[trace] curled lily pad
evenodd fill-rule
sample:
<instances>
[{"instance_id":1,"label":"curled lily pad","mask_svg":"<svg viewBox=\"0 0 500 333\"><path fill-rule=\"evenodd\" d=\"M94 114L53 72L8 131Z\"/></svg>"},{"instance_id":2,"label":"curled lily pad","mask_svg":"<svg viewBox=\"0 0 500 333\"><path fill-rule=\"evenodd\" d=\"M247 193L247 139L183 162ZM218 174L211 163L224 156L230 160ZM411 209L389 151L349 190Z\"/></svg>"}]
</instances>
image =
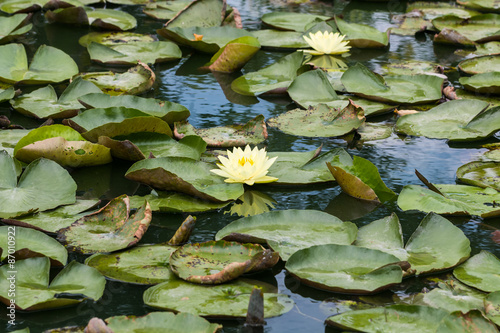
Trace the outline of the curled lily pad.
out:
<instances>
[{"instance_id":1,"label":"curled lily pad","mask_svg":"<svg viewBox=\"0 0 500 333\"><path fill-rule=\"evenodd\" d=\"M219 50L210 60L208 68L213 71L229 73L237 71L241 69L260 49L260 44L256 38L251 36L244 36L231 41Z\"/></svg>"},{"instance_id":2,"label":"curled lily pad","mask_svg":"<svg viewBox=\"0 0 500 333\"><path fill-rule=\"evenodd\" d=\"M54 208L61 205L71 204L75 202L76 184L67 171L56 163L50 160L42 158L30 163L21 176L18 183L15 163L12 158L4 151L0 151L0 169L3 171L0 174L0 218L10 218L20 216L37 210L42 211Z\"/></svg>"},{"instance_id":3,"label":"curled lily pad","mask_svg":"<svg viewBox=\"0 0 500 333\"><path fill-rule=\"evenodd\" d=\"M79 44L84 47L87 47L92 42L110 46L115 45L124 44L141 43L154 42L157 40L153 36L129 32L120 32L114 31L112 32L91 32L83 36L79 40Z\"/></svg>"},{"instance_id":4,"label":"curled lily pad","mask_svg":"<svg viewBox=\"0 0 500 333\"><path fill-rule=\"evenodd\" d=\"M480 14L467 19L463 19L456 16L450 15L439 17L433 20L432 23L438 30L450 29L455 31L460 35L473 42L485 42L499 39L499 30L500 22L498 14Z\"/></svg>"},{"instance_id":5,"label":"curled lily pad","mask_svg":"<svg viewBox=\"0 0 500 333\"><path fill-rule=\"evenodd\" d=\"M179 248L170 255L170 267L175 274L184 280L195 283L204 284L220 284L235 279L245 273L257 271L273 267L279 259L278 253L267 250L261 246L256 244L242 244L234 242L220 241L210 241L202 243L187 244Z\"/></svg>"},{"instance_id":6,"label":"curled lily pad","mask_svg":"<svg viewBox=\"0 0 500 333\"><path fill-rule=\"evenodd\" d=\"M192 2L166 23L165 24L165 28L183 27L183 28L196 26L197 27L212 27L221 25L225 15L226 9L226 0L198 0Z\"/></svg>"},{"instance_id":7,"label":"curled lily pad","mask_svg":"<svg viewBox=\"0 0 500 333\"><path fill-rule=\"evenodd\" d=\"M83 79L91 82L98 86L103 92L113 96L126 94L131 95L139 94L146 91L152 87L156 77L153 71L145 64L139 63L139 65L131 68L124 73L104 72L85 73L79 74Z\"/></svg>"},{"instance_id":8,"label":"curled lily pad","mask_svg":"<svg viewBox=\"0 0 500 333\"><path fill-rule=\"evenodd\" d=\"M449 316L445 317L437 331L445 333L452 333L461 331L470 332L494 333L498 332L497 327L491 322L479 311L474 310L464 314L460 312L451 313Z\"/></svg>"},{"instance_id":9,"label":"curled lily pad","mask_svg":"<svg viewBox=\"0 0 500 333\"><path fill-rule=\"evenodd\" d=\"M463 283L486 292L493 292L500 291L500 260L494 255L487 251L482 251L474 256L460 266L456 267L453 272L454 276Z\"/></svg>"},{"instance_id":10,"label":"curled lily pad","mask_svg":"<svg viewBox=\"0 0 500 333\"><path fill-rule=\"evenodd\" d=\"M282 30L288 30L302 32L308 29L310 25L321 20L322 21L330 19L331 17L321 15L317 15L305 13L281 12L273 12L264 14L261 18L262 22L271 27L275 29Z\"/></svg>"},{"instance_id":11,"label":"curled lily pad","mask_svg":"<svg viewBox=\"0 0 500 333\"><path fill-rule=\"evenodd\" d=\"M250 280L240 279L224 284L207 286L186 282L180 279L176 279L156 285L146 290L143 297L146 305L156 308L174 311L185 312L191 313L206 317L229 318L245 318L246 316L251 292L256 287L260 287L264 293L264 314L266 318L278 316L291 310L295 303L286 295L276 293L276 289L270 285L263 282Z\"/></svg>"},{"instance_id":12,"label":"curled lily pad","mask_svg":"<svg viewBox=\"0 0 500 333\"><path fill-rule=\"evenodd\" d=\"M150 203L152 211L168 212L173 213L197 213L217 210L227 206L226 202L221 203L211 202L193 197L185 194L172 192L153 191L153 193L145 196L134 196L130 197L131 202L131 206L136 207L146 200Z\"/></svg>"},{"instance_id":13,"label":"curled lily pad","mask_svg":"<svg viewBox=\"0 0 500 333\"><path fill-rule=\"evenodd\" d=\"M164 1L148 2L143 10L144 14L145 14L156 19L165 20L169 20L173 18L179 11L183 9L193 1L190 0L180 0L176 1Z\"/></svg>"},{"instance_id":14,"label":"curled lily pad","mask_svg":"<svg viewBox=\"0 0 500 333\"><path fill-rule=\"evenodd\" d=\"M6 43L30 31L32 27L32 24L28 22L32 14L26 14L22 13L8 17L0 17L0 44Z\"/></svg>"},{"instance_id":15,"label":"curled lily pad","mask_svg":"<svg viewBox=\"0 0 500 333\"><path fill-rule=\"evenodd\" d=\"M485 188L486 187L491 187L496 190L500 190L500 183L498 175L500 172L500 163L496 162L487 162L476 161L465 164L459 167L456 172L458 180L464 183Z\"/></svg>"},{"instance_id":16,"label":"curled lily pad","mask_svg":"<svg viewBox=\"0 0 500 333\"><path fill-rule=\"evenodd\" d=\"M296 277L305 284L318 288L336 292L355 294L371 294L384 290L401 282L403 275L402 266L409 265L401 262L397 257L381 251L349 245L326 244L312 246L295 252L288 260L285 266L289 273Z\"/></svg>"},{"instance_id":17,"label":"curled lily pad","mask_svg":"<svg viewBox=\"0 0 500 333\"><path fill-rule=\"evenodd\" d=\"M49 286L50 262L47 257L41 257L16 261L16 294L15 303L16 309L28 311L51 309L75 305L83 301L87 298L98 300L103 294L106 282L104 277L95 269L74 261L67 265L52 281ZM9 306L10 303L8 295L10 274L8 265L3 265L0 269L0 300ZM65 297L60 294L69 295L67 294L79 295L79 298L71 298Z\"/></svg>"},{"instance_id":18,"label":"curled lily pad","mask_svg":"<svg viewBox=\"0 0 500 333\"><path fill-rule=\"evenodd\" d=\"M0 82L0 103L7 101L11 99L16 95L16 91L14 87L12 85Z\"/></svg>"},{"instance_id":19,"label":"curled lily pad","mask_svg":"<svg viewBox=\"0 0 500 333\"><path fill-rule=\"evenodd\" d=\"M0 5L0 10L6 13L11 14L19 13L32 12L40 10L49 0L37 0L33 1L29 0L28 1L24 0L5 0Z\"/></svg>"},{"instance_id":20,"label":"curled lily pad","mask_svg":"<svg viewBox=\"0 0 500 333\"><path fill-rule=\"evenodd\" d=\"M176 138L181 139L189 135L196 135L202 137L209 147L225 147L244 146L250 144L257 144L261 143L267 139L267 128L263 115L258 115L258 116L246 123L241 125L233 125L216 127L205 129L197 129L195 128L187 122L179 122L175 123L174 134Z\"/></svg>"},{"instance_id":21,"label":"curled lily pad","mask_svg":"<svg viewBox=\"0 0 500 333\"><path fill-rule=\"evenodd\" d=\"M458 68L463 72L467 74L480 74L490 72L500 71L500 55L487 55L485 56L475 57L462 61L458 64Z\"/></svg>"},{"instance_id":22,"label":"curled lily pad","mask_svg":"<svg viewBox=\"0 0 500 333\"><path fill-rule=\"evenodd\" d=\"M413 104L420 103L427 103L439 100L442 95L443 78L437 77L433 75L396 75L383 77L371 71L362 64L359 63L349 68L343 75L341 80L347 91L356 95L369 99L381 102Z\"/></svg>"},{"instance_id":23,"label":"curled lily pad","mask_svg":"<svg viewBox=\"0 0 500 333\"><path fill-rule=\"evenodd\" d=\"M354 241L357 232L357 228L352 222L343 222L339 219L326 213L312 210L286 210L282 211L273 211L253 216L242 218L233 222L220 230L216 235L216 239L234 240L242 242L267 242L271 248L279 253L281 258L285 261L289 259L292 254L301 249L307 248L312 245L327 244L350 244Z\"/></svg>"},{"instance_id":24,"label":"curled lily pad","mask_svg":"<svg viewBox=\"0 0 500 333\"><path fill-rule=\"evenodd\" d=\"M64 266L66 263L68 254L66 250L59 242L39 231L27 228L11 226L0 226L0 248L3 249L1 260L10 263L8 259L12 259L19 260L34 257L48 257L54 266ZM8 241L12 239L15 239L15 245L16 251L13 253L8 253Z\"/></svg>"},{"instance_id":25,"label":"curled lily pad","mask_svg":"<svg viewBox=\"0 0 500 333\"><path fill-rule=\"evenodd\" d=\"M386 32L382 32L368 25L353 23L349 23L343 20L338 17L335 17L335 22L337 27L341 34L346 36L346 40L348 40L351 47L362 48L383 48L389 46L389 41L390 29Z\"/></svg>"},{"instance_id":26,"label":"curled lily pad","mask_svg":"<svg viewBox=\"0 0 500 333\"><path fill-rule=\"evenodd\" d=\"M58 49L50 46L43 45L38 48L29 66L26 52L23 45L12 43L0 46L0 80L12 84L40 84L57 82L61 82L69 79L79 71L77 65L69 55Z\"/></svg>"},{"instance_id":27,"label":"curled lily pad","mask_svg":"<svg viewBox=\"0 0 500 333\"><path fill-rule=\"evenodd\" d=\"M107 64L130 65L136 64L140 61L144 63L151 64L177 60L182 57L181 51L175 43L162 41L155 41L153 42L142 42L122 44L109 46L91 42L87 47L91 60L101 63Z\"/></svg>"},{"instance_id":28,"label":"curled lily pad","mask_svg":"<svg viewBox=\"0 0 500 333\"><path fill-rule=\"evenodd\" d=\"M90 93L98 93L102 94L101 90L95 85L88 81L84 81L79 77L73 80L59 98L51 85L38 89L28 94L22 95L11 102L12 107L17 111L23 114L37 118L51 118L55 119L60 118L68 118L77 115L79 110L83 108L82 104L78 100L79 97Z\"/></svg>"},{"instance_id":29,"label":"curled lily pad","mask_svg":"<svg viewBox=\"0 0 500 333\"><path fill-rule=\"evenodd\" d=\"M488 72L481 74L477 74L470 77L462 77L458 80L464 87L467 90L478 93L485 94L500 94L500 72Z\"/></svg>"},{"instance_id":30,"label":"curled lily pad","mask_svg":"<svg viewBox=\"0 0 500 333\"><path fill-rule=\"evenodd\" d=\"M148 159L139 161L132 165L125 175L126 178L145 183L155 188L162 190L171 190L186 193L207 200L218 202L222 202L236 199L243 194L243 187L241 183L226 184L222 178L215 175L209 171L214 168L212 164L207 163L185 158L165 157L161 158Z\"/></svg>"},{"instance_id":31,"label":"curled lily pad","mask_svg":"<svg viewBox=\"0 0 500 333\"><path fill-rule=\"evenodd\" d=\"M58 240L64 243L69 249L83 253L111 252L129 247L135 245L142 237L148 228L152 217L151 209L146 201L133 215L129 217L130 206L128 197L125 194L110 201L107 205L96 212L85 216L76 221L68 227L58 231Z\"/></svg>"}]
</instances>

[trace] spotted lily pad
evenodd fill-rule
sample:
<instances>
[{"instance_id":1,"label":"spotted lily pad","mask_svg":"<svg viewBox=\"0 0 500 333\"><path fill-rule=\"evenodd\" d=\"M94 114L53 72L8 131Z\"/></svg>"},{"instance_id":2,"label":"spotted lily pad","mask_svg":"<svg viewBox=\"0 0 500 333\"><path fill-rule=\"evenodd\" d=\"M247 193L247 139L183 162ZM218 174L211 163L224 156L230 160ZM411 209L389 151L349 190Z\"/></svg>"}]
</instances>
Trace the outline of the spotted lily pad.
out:
<instances>
[{"instance_id":1,"label":"spotted lily pad","mask_svg":"<svg viewBox=\"0 0 500 333\"><path fill-rule=\"evenodd\" d=\"M129 216L130 209L128 197L125 194L110 201L107 205L96 212L85 216L76 221L68 227L58 231L58 240L64 243L70 250L77 251L81 253L87 253L110 252L122 249L135 245L142 237L148 228L152 217L151 209L146 201L133 215Z\"/></svg>"},{"instance_id":2,"label":"spotted lily pad","mask_svg":"<svg viewBox=\"0 0 500 333\"><path fill-rule=\"evenodd\" d=\"M490 162L474 161L461 166L458 168L456 173L458 180L464 183L484 188L487 187L491 187L496 190L500 190L500 185L499 178L498 174L500 173L500 163L496 162Z\"/></svg>"},{"instance_id":3,"label":"spotted lily pad","mask_svg":"<svg viewBox=\"0 0 500 333\"><path fill-rule=\"evenodd\" d=\"M3 44L9 42L17 37L31 31L32 25L29 21L31 14L26 14L22 13L8 17L0 17L0 44Z\"/></svg>"},{"instance_id":4,"label":"spotted lily pad","mask_svg":"<svg viewBox=\"0 0 500 333\"><path fill-rule=\"evenodd\" d=\"M486 72L488 73L477 74L470 77L462 77L458 80L464 87L465 89L476 93L485 94L500 94L500 72Z\"/></svg>"},{"instance_id":5,"label":"spotted lily pad","mask_svg":"<svg viewBox=\"0 0 500 333\"><path fill-rule=\"evenodd\" d=\"M49 0L7 0L2 2L0 5L0 10L6 13L10 14L30 12L37 11L41 9Z\"/></svg>"},{"instance_id":6,"label":"spotted lily pad","mask_svg":"<svg viewBox=\"0 0 500 333\"><path fill-rule=\"evenodd\" d=\"M439 17L433 20L432 19L432 24L439 30L449 29L453 30L468 40L481 43L499 39L500 21L500 16L497 14L480 14L467 19L463 19L456 16L450 15Z\"/></svg>"},{"instance_id":7,"label":"spotted lily pad","mask_svg":"<svg viewBox=\"0 0 500 333\"><path fill-rule=\"evenodd\" d=\"M275 29L282 30L289 30L294 31L303 32L308 29L310 25L316 22L330 19L331 17L321 15L317 15L306 13L300 13L288 12L284 11L282 12L273 12L264 14L261 18L262 22L267 25Z\"/></svg>"},{"instance_id":8,"label":"spotted lily pad","mask_svg":"<svg viewBox=\"0 0 500 333\"><path fill-rule=\"evenodd\" d=\"M464 314L460 312L452 313L443 320L437 331L445 333L453 333L461 331L469 332L494 333L498 332L497 327L491 322L485 318L484 314L477 310L473 310Z\"/></svg>"},{"instance_id":9,"label":"spotted lily pad","mask_svg":"<svg viewBox=\"0 0 500 333\"><path fill-rule=\"evenodd\" d=\"M190 0L179 0L175 1L164 1L148 2L143 10L144 14L145 14L156 19L163 20L169 20L173 18L179 11L183 9L193 1Z\"/></svg>"},{"instance_id":10,"label":"spotted lily pad","mask_svg":"<svg viewBox=\"0 0 500 333\"><path fill-rule=\"evenodd\" d=\"M79 44L84 47L88 47L91 42L109 46L123 44L141 43L154 42L158 40L151 35L147 35L129 32L124 32L115 31L111 32L91 32L79 38Z\"/></svg>"},{"instance_id":11,"label":"spotted lily pad","mask_svg":"<svg viewBox=\"0 0 500 333\"><path fill-rule=\"evenodd\" d=\"M187 244L179 248L170 255L170 268L179 277L189 282L203 284L220 284L235 279L245 273L257 271L273 267L279 259L278 253L267 250L261 246L256 244L242 244L234 242L220 241L209 241L203 243Z\"/></svg>"},{"instance_id":12,"label":"spotted lily pad","mask_svg":"<svg viewBox=\"0 0 500 333\"><path fill-rule=\"evenodd\" d=\"M331 291L352 294L371 294L379 292L402 282L403 272L402 266L408 266L407 263L402 262L397 257L381 251L349 245L325 244L317 245L302 249L292 254L285 266L288 272L299 279L303 283L314 287Z\"/></svg>"},{"instance_id":13,"label":"spotted lily pad","mask_svg":"<svg viewBox=\"0 0 500 333\"><path fill-rule=\"evenodd\" d=\"M216 239L233 240L243 242L257 242L262 243L266 242L274 250L278 252L281 258L285 261L289 259L292 254L299 250L313 245L328 244L351 244L355 239L357 231L357 227L351 222L343 222L339 219L333 216L323 212L311 210L286 210L282 211L273 211L253 216L242 218L231 223L219 231L216 235Z\"/></svg>"},{"instance_id":14,"label":"spotted lily pad","mask_svg":"<svg viewBox=\"0 0 500 333\"><path fill-rule=\"evenodd\" d=\"M183 28L196 26L197 27L209 27L220 26L225 16L226 8L226 0L198 0L192 2L166 23L165 24L166 28L182 27Z\"/></svg>"},{"instance_id":15,"label":"spotted lily pad","mask_svg":"<svg viewBox=\"0 0 500 333\"><path fill-rule=\"evenodd\" d=\"M152 70L145 64L139 63L139 65L131 68L124 73L104 72L85 73L79 74L83 79L91 82L98 86L103 92L113 96L126 94L129 95L137 95L150 89L155 81L156 76Z\"/></svg>"},{"instance_id":16,"label":"spotted lily pad","mask_svg":"<svg viewBox=\"0 0 500 333\"><path fill-rule=\"evenodd\" d=\"M31 163L27 166L18 182L15 163L12 158L4 151L0 151L0 169L3 171L0 174L0 218L11 218L23 215L28 212L48 210L61 205L71 204L75 202L76 184L67 171L56 163L50 160L42 158Z\"/></svg>"},{"instance_id":17,"label":"spotted lily pad","mask_svg":"<svg viewBox=\"0 0 500 333\"><path fill-rule=\"evenodd\" d=\"M213 169L213 164L193 160L186 158L164 157L142 160L137 162L131 166L125 175L126 178L147 184L159 190L176 191L195 196L209 201L222 202L236 199L243 194L244 189L241 183L226 184L222 178L211 173L210 170Z\"/></svg>"},{"instance_id":18,"label":"spotted lily pad","mask_svg":"<svg viewBox=\"0 0 500 333\"><path fill-rule=\"evenodd\" d=\"M49 286L50 264L50 260L46 257L40 257L16 261L16 294L15 303L16 309L27 311L41 310L65 307L78 304L88 298L98 300L103 294L106 282L104 277L95 269L74 261L67 265L52 281ZM0 269L0 300L9 306L11 297L8 297L9 283L8 277L10 277L9 269L9 265L3 265ZM69 294L74 294L70 296L80 296L77 298L68 298Z\"/></svg>"},{"instance_id":19,"label":"spotted lily pad","mask_svg":"<svg viewBox=\"0 0 500 333\"><path fill-rule=\"evenodd\" d=\"M251 36L244 36L231 41L219 50L211 59L208 66L209 70L221 72L230 73L240 70L260 49L260 44L256 38Z\"/></svg>"},{"instance_id":20,"label":"spotted lily pad","mask_svg":"<svg viewBox=\"0 0 500 333\"><path fill-rule=\"evenodd\" d=\"M500 323L500 292L494 292L489 294L486 298L485 306L485 310L487 318L488 318L497 325L499 325Z\"/></svg>"},{"instance_id":21,"label":"spotted lily pad","mask_svg":"<svg viewBox=\"0 0 500 333\"><path fill-rule=\"evenodd\" d=\"M474 256L460 266L456 267L453 272L454 276L463 283L486 292L493 292L500 291L500 261L496 256L489 252L484 250Z\"/></svg>"},{"instance_id":22,"label":"spotted lily pad","mask_svg":"<svg viewBox=\"0 0 500 333\"><path fill-rule=\"evenodd\" d=\"M458 64L458 68L463 72L467 74L479 74L491 72L496 72L500 71L500 55L488 55L484 56L476 57L462 61Z\"/></svg>"},{"instance_id":23,"label":"spotted lily pad","mask_svg":"<svg viewBox=\"0 0 500 333\"><path fill-rule=\"evenodd\" d=\"M294 302L287 295L281 294L276 294L277 290L272 286L263 282L250 280L240 279L224 284L207 286L186 282L180 279L176 279L153 286L145 291L143 298L146 305L156 308L174 311L191 313L206 317L227 318L245 318L246 316L251 292L256 287L260 287L264 293L264 314L266 318L278 316L289 311L293 308Z\"/></svg>"},{"instance_id":24,"label":"spotted lily pad","mask_svg":"<svg viewBox=\"0 0 500 333\"><path fill-rule=\"evenodd\" d=\"M408 241L403 249L403 238L400 224L397 215L393 213L392 215L373 222L360 228L355 245L383 251L394 255L403 261L407 261L411 264L411 268L417 274L423 274L445 270L457 265L466 260L470 255L471 250L469 241L462 231L446 219L436 214L432 213L428 214L422 221Z\"/></svg>"},{"instance_id":25,"label":"spotted lily pad","mask_svg":"<svg viewBox=\"0 0 500 333\"><path fill-rule=\"evenodd\" d=\"M0 46L0 80L12 84L39 84L61 82L69 79L79 71L77 65L69 55L58 49L50 46L43 45L38 48L29 66L26 52L23 45L13 43Z\"/></svg>"},{"instance_id":26,"label":"spotted lily pad","mask_svg":"<svg viewBox=\"0 0 500 333\"><path fill-rule=\"evenodd\" d=\"M51 237L50 237L39 231L27 228L11 226L0 226L0 248L4 250L1 253L1 260L10 263L7 259L14 259L14 261L33 257L42 257L44 256L49 258L53 266L64 266L66 263L68 254L66 249L61 244ZM15 238L15 245L16 251L13 253L8 253L9 245L9 240L11 240Z\"/></svg>"},{"instance_id":27,"label":"spotted lily pad","mask_svg":"<svg viewBox=\"0 0 500 333\"><path fill-rule=\"evenodd\" d=\"M202 137L207 144L208 147L225 147L244 146L248 144L257 144L261 143L267 139L267 128L263 115L259 115L245 124L239 125L237 124L233 125L216 127L204 129L197 129L195 128L187 122L179 122L175 123L174 134L176 138L181 139L188 135L196 135Z\"/></svg>"}]
</instances>

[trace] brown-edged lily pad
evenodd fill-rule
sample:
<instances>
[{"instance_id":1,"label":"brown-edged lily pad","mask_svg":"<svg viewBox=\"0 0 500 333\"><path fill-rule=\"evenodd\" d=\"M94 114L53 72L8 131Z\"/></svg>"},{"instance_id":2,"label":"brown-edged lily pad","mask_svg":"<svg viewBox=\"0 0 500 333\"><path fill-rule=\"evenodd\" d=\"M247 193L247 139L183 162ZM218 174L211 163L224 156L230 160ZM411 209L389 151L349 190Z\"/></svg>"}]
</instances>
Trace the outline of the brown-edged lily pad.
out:
<instances>
[{"instance_id":1,"label":"brown-edged lily pad","mask_svg":"<svg viewBox=\"0 0 500 333\"><path fill-rule=\"evenodd\" d=\"M219 50L211 59L208 65L208 68L213 71L231 73L240 70L260 49L260 44L256 38L251 36L244 36L231 41Z\"/></svg>"}]
</instances>

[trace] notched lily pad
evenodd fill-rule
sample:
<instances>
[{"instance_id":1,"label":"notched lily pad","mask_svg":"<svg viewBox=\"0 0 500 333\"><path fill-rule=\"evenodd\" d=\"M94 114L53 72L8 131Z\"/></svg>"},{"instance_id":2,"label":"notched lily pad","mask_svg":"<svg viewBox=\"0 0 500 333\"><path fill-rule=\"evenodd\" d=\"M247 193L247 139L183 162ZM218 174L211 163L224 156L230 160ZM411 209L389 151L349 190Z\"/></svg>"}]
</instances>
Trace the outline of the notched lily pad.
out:
<instances>
[{"instance_id":1,"label":"notched lily pad","mask_svg":"<svg viewBox=\"0 0 500 333\"><path fill-rule=\"evenodd\" d=\"M45 13L45 16L50 23L59 23L79 25L88 25L105 30L125 31L133 29L137 26L137 22L136 18L127 12L110 9L94 9L90 7L76 6L78 7L59 8L54 10L50 10Z\"/></svg>"},{"instance_id":2,"label":"notched lily pad","mask_svg":"<svg viewBox=\"0 0 500 333\"><path fill-rule=\"evenodd\" d=\"M235 72L241 69L260 49L260 44L256 38L251 36L244 36L231 41L219 50L211 59L208 65L208 68L213 71L229 73Z\"/></svg>"},{"instance_id":3,"label":"notched lily pad","mask_svg":"<svg viewBox=\"0 0 500 333\"><path fill-rule=\"evenodd\" d=\"M383 48L388 46L389 42L390 30L386 32L382 32L368 25L353 23L349 23L345 21L338 17L335 17L335 21L337 28L341 34L346 36L345 40L348 40L351 47L360 48Z\"/></svg>"},{"instance_id":4,"label":"notched lily pad","mask_svg":"<svg viewBox=\"0 0 500 333\"><path fill-rule=\"evenodd\" d=\"M182 27L183 28L196 26L197 27L215 27L221 25L226 13L226 0L197 0L192 2L178 13L163 26L166 28Z\"/></svg>"},{"instance_id":5,"label":"notched lily pad","mask_svg":"<svg viewBox=\"0 0 500 333\"><path fill-rule=\"evenodd\" d=\"M0 17L0 44L3 44L9 42L26 33L30 31L32 27L32 24L28 22L33 14L26 14L22 13L8 17Z\"/></svg>"}]
</instances>

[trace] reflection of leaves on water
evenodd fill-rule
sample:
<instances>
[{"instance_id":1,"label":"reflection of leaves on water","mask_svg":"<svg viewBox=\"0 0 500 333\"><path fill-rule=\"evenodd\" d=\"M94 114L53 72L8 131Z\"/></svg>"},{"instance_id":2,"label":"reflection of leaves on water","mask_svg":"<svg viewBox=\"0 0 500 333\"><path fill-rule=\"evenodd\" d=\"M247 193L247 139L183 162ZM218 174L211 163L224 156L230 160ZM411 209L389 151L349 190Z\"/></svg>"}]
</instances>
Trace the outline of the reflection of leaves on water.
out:
<instances>
[{"instance_id":1,"label":"reflection of leaves on water","mask_svg":"<svg viewBox=\"0 0 500 333\"><path fill-rule=\"evenodd\" d=\"M264 213L269 212L271 208L275 208L274 204L278 203L274 199L267 195L261 192L257 191L246 191L243 195L238 198L229 211L225 211L224 214L237 215L243 217L256 215Z\"/></svg>"}]
</instances>

